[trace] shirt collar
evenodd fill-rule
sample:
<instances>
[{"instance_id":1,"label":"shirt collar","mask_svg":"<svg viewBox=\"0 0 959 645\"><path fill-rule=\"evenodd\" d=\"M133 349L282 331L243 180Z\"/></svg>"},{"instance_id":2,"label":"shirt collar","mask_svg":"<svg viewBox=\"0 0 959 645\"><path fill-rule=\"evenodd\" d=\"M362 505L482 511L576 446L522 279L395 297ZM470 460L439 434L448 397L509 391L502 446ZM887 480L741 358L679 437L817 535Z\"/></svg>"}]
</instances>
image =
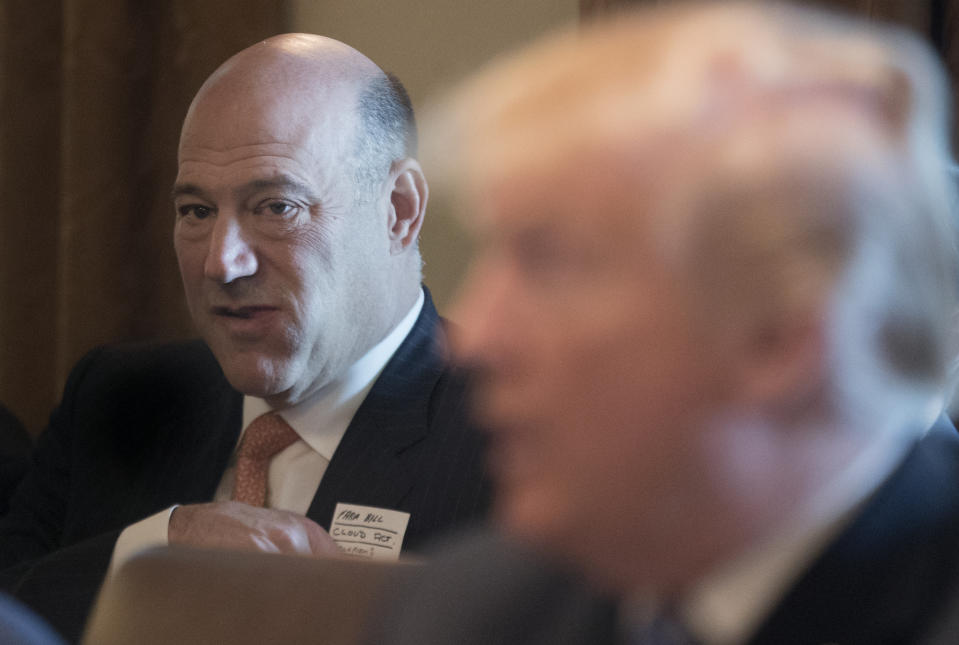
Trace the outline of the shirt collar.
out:
<instances>
[{"instance_id":1,"label":"shirt collar","mask_svg":"<svg viewBox=\"0 0 959 645\"><path fill-rule=\"evenodd\" d=\"M294 406L283 409L279 413L308 445L329 461L353 417L381 372L412 329L423 307L425 298L421 288L417 300L406 315L389 334L352 365L344 374ZM243 404L243 431L257 417L272 409L264 399L244 395Z\"/></svg>"}]
</instances>

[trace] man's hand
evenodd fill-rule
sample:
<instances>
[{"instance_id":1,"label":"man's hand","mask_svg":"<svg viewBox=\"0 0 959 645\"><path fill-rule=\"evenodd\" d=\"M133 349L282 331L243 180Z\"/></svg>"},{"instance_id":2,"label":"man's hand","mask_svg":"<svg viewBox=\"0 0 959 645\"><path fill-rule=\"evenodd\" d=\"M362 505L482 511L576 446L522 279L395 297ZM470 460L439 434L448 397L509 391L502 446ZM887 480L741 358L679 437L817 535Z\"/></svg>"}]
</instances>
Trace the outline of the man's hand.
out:
<instances>
[{"instance_id":1,"label":"man's hand","mask_svg":"<svg viewBox=\"0 0 959 645\"><path fill-rule=\"evenodd\" d=\"M237 502L229 501L180 506L173 511L168 527L168 543L205 547L315 556L340 554L339 548L324 529L308 518L288 511L260 508Z\"/></svg>"}]
</instances>

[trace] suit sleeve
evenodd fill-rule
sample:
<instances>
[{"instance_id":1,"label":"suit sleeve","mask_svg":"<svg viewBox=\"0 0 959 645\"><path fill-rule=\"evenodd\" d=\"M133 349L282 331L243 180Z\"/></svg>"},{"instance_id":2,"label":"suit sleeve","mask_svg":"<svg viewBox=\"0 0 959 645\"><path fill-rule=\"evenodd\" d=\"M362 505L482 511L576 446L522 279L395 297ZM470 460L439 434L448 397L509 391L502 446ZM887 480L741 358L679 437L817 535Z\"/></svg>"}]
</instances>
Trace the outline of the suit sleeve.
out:
<instances>
[{"instance_id":1,"label":"suit sleeve","mask_svg":"<svg viewBox=\"0 0 959 645\"><path fill-rule=\"evenodd\" d=\"M62 542L62 535L70 496L73 465L71 456L74 439L71 427L75 393L96 356L95 352L86 356L71 373L61 403L51 416L49 424L41 436L34 454L32 466L11 499L9 512L0 520L0 571L12 567L44 556L59 548Z\"/></svg>"},{"instance_id":2,"label":"suit sleeve","mask_svg":"<svg viewBox=\"0 0 959 645\"><path fill-rule=\"evenodd\" d=\"M75 395L97 354L92 352L80 362L70 375L61 404L55 411L38 444L31 469L13 496L9 513L0 520L0 585L47 620L70 641L78 640L88 611L105 574L119 531L110 531L81 541L64 548L64 526L71 507L75 464L73 446L77 439L73 422Z\"/></svg>"}]
</instances>

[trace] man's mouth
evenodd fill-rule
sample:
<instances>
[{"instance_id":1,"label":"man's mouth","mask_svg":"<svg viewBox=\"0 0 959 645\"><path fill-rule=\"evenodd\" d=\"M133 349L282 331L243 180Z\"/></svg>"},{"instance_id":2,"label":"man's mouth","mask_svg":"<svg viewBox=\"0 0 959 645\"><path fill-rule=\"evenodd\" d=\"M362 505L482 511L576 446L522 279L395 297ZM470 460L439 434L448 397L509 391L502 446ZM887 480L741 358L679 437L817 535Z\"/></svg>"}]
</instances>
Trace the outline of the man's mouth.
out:
<instances>
[{"instance_id":1,"label":"man's mouth","mask_svg":"<svg viewBox=\"0 0 959 645\"><path fill-rule=\"evenodd\" d=\"M232 307L224 306L222 307L213 307L212 311L214 315L232 318L243 319L250 319L259 314L275 311L278 308L269 306L252 306Z\"/></svg>"}]
</instances>

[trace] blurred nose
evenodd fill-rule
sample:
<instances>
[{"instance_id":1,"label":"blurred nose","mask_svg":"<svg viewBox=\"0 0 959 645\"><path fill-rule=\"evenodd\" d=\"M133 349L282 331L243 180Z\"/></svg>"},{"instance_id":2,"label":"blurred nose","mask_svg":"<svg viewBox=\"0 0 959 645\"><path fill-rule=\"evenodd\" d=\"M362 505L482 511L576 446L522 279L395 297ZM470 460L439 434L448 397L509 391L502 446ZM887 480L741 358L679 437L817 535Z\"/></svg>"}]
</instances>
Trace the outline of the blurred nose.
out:
<instances>
[{"instance_id":1,"label":"blurred nose","mask_svg":"<svg viewBox=\"0 0 959 645\"><path fill-rule=\"evenodd\" d=\"M204 267L206 277L222 284L228 284L245 277L254 276L258 267L256 254L250 238L236 217L221 212L216 218L210 239L210 245Z\"/></svg>"}]
</instances>

